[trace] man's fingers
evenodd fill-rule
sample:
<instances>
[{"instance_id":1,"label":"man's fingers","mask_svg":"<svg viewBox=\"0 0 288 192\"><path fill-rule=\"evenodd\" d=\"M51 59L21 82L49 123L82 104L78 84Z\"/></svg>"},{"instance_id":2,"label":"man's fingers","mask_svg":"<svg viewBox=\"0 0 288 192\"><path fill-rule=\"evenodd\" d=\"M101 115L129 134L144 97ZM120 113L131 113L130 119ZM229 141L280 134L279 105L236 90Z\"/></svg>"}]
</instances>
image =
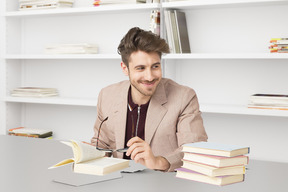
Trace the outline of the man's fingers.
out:
<instances>
[{"instance_id":1,"label":"man's fingers","mask_svg":"<svg viewBox=\"0 0 288 192\"><path fill-rule=\"evenodd\" d=\"M134 143L138 142L142 142L143 140L140 138L136 136L136 137L131 138L127 143L128 148L129 147Z\"/></svg>"},{"instance_id":2,"label":"man's fingers","mask_svg":"<svg viewBox=\"0 0 288 192\"><path fill-rule=\"evenodd\" d=\"M145 151L143 147L139 146L137 147L132 151L131 155L131 159L134 160L135 160L135 157L141 155L142 153L143 155Z\"/></svg>"},{"instance_id":3,"label":"man's fingers","mask_svg":"<svg viewBox=\"0 0 288 192\"><path fill-rule=\"evenodd\" d=\"M131 152L132 154L134 150L138 147L143 146L143 144L142 143L138 143L136 142L132 144L128 149L126 153L127 156L131 155Z\"/></svg>"}]
</instances>

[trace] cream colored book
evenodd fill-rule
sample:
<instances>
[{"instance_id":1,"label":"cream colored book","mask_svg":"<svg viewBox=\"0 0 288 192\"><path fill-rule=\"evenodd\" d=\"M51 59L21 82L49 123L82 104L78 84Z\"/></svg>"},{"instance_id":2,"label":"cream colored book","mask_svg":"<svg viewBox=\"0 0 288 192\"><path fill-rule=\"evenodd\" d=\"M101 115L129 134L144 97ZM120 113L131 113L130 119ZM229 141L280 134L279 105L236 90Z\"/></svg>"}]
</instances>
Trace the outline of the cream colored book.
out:
<instances>
[{"instance_id":1,"label":"cream colored book","mask_svg":"<svg viewBox=\"0 0 288 192\"><path fill-rule=\"evenodd\" d=\"M71 142L62 142L72 147L74 158L68 159L66 159L48 168L50 169L60 167L68 164L73 163L73 171L77 173L89 174L96 175L103 175L118 171L119 171L128 167L129 167L129 160L122 159L109 157L105 157L105 152L100 151L90 144L79 141L72 140Z\"/></svg>"},{"instance_id":2,"label":"cream colored book","mask_svg":"<svg viewBox=\"0 0 288 192\"><path fill-rule=\"evenodd\" d=\"M245 174L245 166L243 165L232 166L224 167L218 168L220 167L215 167L199 163L183 160L183 165L182 167L190 170L195 171L199 173L213 177L217 176L234 175Z\"/></svg>"},{"instance_id":3,"label":"cream colored book","mask_svg":"<svg viewBox=\"0 0 288 192\"><path fill-rule=\"evenodd\" d=\"M213 177L202 174L185 168L178 168L177 171L176 176L177 178L186 179L194 181L206 183L216 185L222 186L225 185L236 183L244 181L245 177L245 174L231 175L221 176Z\"/></svg>"}]
</instances>

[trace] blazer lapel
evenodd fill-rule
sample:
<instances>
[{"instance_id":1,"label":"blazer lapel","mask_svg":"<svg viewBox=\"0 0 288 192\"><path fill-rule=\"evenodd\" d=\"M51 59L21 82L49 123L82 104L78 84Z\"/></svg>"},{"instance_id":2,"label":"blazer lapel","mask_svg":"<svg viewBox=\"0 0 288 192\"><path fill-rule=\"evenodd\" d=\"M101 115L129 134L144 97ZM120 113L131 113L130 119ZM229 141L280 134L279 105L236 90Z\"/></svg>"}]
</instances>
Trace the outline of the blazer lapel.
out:
<instances>
[{"instance_id":1,"label":"blazer lapel","mask_svg":"<svg viewBox=\"0 0 288 192\"><path fill-rule=\"evenodd\" d=\"M123 143L125 142L126 122L127 112L128 92L130 84L128 80L127 82L128 83L124 85L122 90L123 90L120 94L118 98L118 104L115 105L115 108L113 118L114 125L112 126L115 126L115 135L116 149L123 148L125 144Z\"/></svg>"},{"instance_id":2,"label":"blazer lapel","mask_svg":"<svg viewBox=\"0 0 288 192\"><path fill-rule=\"evenodd\" d=\"M157 88L156 92L155 92L150 101L147 113L146 121L145 126L145 141L149 144L150 144L154 134L163 118L167 112L167 110L164 106L165 103L167 103L167 99L165 89L163 84L162 81L161 81Z\"/></svg>"}]
</instances>

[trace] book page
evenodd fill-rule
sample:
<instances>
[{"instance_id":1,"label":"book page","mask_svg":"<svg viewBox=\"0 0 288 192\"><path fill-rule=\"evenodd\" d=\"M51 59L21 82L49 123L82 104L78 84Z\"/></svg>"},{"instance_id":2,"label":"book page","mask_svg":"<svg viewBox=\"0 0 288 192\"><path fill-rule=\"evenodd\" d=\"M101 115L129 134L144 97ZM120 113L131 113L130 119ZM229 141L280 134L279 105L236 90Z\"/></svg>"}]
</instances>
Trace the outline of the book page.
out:
<instances>
[{"instance_id":1,"label":"book page","mask_svg":"<svg viewBox=\"0 0 288 192\"><path fill-rule=\"evenodd\" d=\"M105 156L105 152L100 151L96 149L96 147L87 143L82 143L84 142L72 140L71 142L72 146L73 153L74 155L75 163L79 163L81 162L90 160Z\"/></svg>"},{"instance_id":2,"label":"book page","mask_svg":"<svg viewBox=\"0 0 288 192\"><path fill-rule=\"evenodd\" d=\"M74 162L74 159L66 159L48 168L49 169L55 168L69 164Z\"/></svg>"}]
</instances>

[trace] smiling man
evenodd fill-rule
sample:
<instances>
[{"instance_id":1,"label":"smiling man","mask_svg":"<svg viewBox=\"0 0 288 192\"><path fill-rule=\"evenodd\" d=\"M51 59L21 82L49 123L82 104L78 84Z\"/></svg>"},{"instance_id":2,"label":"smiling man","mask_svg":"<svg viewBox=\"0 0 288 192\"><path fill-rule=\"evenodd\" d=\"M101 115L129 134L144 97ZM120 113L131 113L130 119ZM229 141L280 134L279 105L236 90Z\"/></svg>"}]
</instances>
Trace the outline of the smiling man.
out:
<instances>
[{"instance_id":1,"label":"smiling man","mask_svg":"<svg viewBox=\"0 0 288 192\"><path fill-rule=\"evenodd\" d=\"M114 84L102 89L98 97L97 112L97 118L94 128L95 134L91 141L99 149L110 149L115 157L128 159L132 159L150 169L166 171L172 171L182 165L183 154L181 151L181 146L186 143L203 141L207 141L207 135L204 128L197 97L195 91L188 87L180 85L170 79L162 78L161 59L162 53L169 53L169 47L165 40L156 35L151 32L136 27L129 30L127 34L122 39L118 47L118 51L122 58L121 67L125 75L129 76L129 81L124 81ZM126 150L118 150L116 149L126 148Z\"/></svg>"}]
</instances>

